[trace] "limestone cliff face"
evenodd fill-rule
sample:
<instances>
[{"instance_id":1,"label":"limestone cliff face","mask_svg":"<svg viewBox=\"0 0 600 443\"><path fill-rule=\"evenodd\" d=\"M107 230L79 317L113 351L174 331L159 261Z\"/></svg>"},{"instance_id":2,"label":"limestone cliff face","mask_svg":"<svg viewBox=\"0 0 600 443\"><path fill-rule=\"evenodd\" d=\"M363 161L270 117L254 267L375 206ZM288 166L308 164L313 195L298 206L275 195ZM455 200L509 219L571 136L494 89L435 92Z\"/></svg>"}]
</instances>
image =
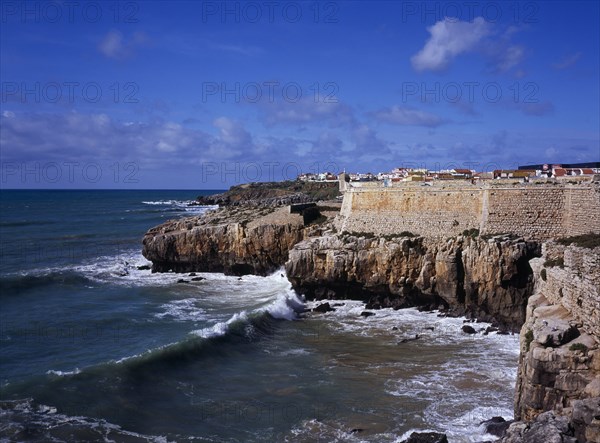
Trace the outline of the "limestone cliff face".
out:
<instances>
[{"instance_id":1,"label":"limestone cliff face","mask_svg":"<svg viewBox=\"0 0 600 443\"><path fill-rule=\"evenodd\" d=\"M160 272L172 271L179 272L222 272L235 275L252 274L265 275L281 267L287 259L289 250L304 237L304 226L300 214L287 214L287 208L275 209L265 209L261 211L237 209L223 209L207 215L170 221L149 230L143 238L143 255L153 263L153 271Z\"/></svg>"},{"instance_id":2,"label":"limestone cliff face","mask_svg":"<svg viewBox=\"0 0 600 443\"><path fill-rule=\"evenodd\" d=\"M555 243L545 243L543 257L532 260L531 265L536 276L535 293L529 300L526 321L521 330L521 351L515 400L515 418L538 423L543 412L559 417L569 425L563 436L572 437L580 442L600 440L600 248L586 249L574 246L561 246ZM512 432L514 438L505 441L527 441L519 439L531 424L519 431L520 425L516 425Z\"/></svg>"},{"instance_id":3,"label":"limestone cliff face","mask_svg":"<svg viewBox=\"0 0 600 443\"><path fill-rule=\"evenodd\" d=\"M400 307L436 303L442 303L459 313L471 313L479 318L494 320L514 328L519 328L524 321L527 298L533 288L532 271L528 264L529 260L539 254L538 243L498 236L487 240L462 236L440 241L430 240L420 237L370 238L345 234L333 234L309 239L299 243L291 250L286 267L288 277L297 291L311 298L360 298L370 300L371 305Z\"/></svg>"}]
</instances>

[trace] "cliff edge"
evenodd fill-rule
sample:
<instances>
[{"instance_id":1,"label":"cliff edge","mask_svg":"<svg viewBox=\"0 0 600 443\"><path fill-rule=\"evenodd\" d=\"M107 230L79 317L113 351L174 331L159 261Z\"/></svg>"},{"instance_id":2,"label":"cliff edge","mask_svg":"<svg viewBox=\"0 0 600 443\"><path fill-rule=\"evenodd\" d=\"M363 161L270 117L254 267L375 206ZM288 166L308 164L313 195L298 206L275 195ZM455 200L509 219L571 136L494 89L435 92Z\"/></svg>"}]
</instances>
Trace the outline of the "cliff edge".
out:
<instances>
[{"instance_id":1,"label":"cliff edge","mask_svg":"<svg viewBox=\"0 0 600 443\"><path fill-rule=\"evenodd\" d=\"M265 208L261 210L240 208L223 208L204 215L169 221L149 230L143 238L143 255L152 262L152 271L157 272L192 272L221 272L232 275L240 275L249 274L266 275L276 270L287 260L288 252L294 244L302 240L304 227L303 218L300 214L290 214L287 208Z\"/></svg>"},{"instance_id":2,"label":"cliff edge","mask_svg":"<svg viewBox=\"0 0 600 443\"><path fill-rule=\"evenodd\" d=\"M535 292L529 299L526 321L521 329L521 351L515 397L515 419L524 421L511 425L502 443L531 442L600 442L600 247L581 247L568 242L550 242L544 244L542 257L531 260L531 265L535 275Z\"/></svg>"},{"instance_id":3,"label":"cliff edge","mask_svg":"<svg viewBox=\"0 0 600 443\"><path fill-rule=\"evenodd\" d=\"M532 271L528 264L529 260L540 254L539 243L503 236L496 236L486 239L463 235L439 241L411 236L375 237L362 234L341 233L306 239L294 246L290 253L286 268L288 277L295 289L309 298L352 298L365 300L370 308L424 306L436 308L441 304L457 315L468 315L518 330L524 321L527 299L533 288Z\"/></svg>"}]
</instances>

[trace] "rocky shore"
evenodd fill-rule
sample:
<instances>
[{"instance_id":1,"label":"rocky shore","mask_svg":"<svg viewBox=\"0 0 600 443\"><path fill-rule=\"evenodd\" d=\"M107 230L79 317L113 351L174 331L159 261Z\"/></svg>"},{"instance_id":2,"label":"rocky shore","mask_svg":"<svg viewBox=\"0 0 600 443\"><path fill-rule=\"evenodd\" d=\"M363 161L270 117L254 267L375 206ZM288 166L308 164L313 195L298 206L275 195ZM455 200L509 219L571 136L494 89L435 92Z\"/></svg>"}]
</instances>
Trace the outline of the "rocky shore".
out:
<instances>
[{"instance_id":1,"label":"rocky shore","mask_svg":"<svg viewBox=\"0 0 600 443\"><path fill-rule=\"evenodd\" d=\"M511 425L502 443L530 442L600 442L600 246L592 248L579 247L574 244L566 246L553 242L544 243L543 256L530 261L535 276L535 292L529 299L526 320L521 330L521 350L515 399L515 418L520 421Z\"/></svg>"},{"instance_id":2,"label":"rocky shore","mask_svg":"<svg viewBox=\"0 0 600 443\"><path fill-rule=\"evenodd\" d=\"M157 272L221 272L231 275L255 274L266 275L275 271L284 265L293 246L308 236L321 234L320 225L338 214L341 203L334 201L329 204L305 208L292 212L288 205L311 202L320 195L337 195L337 185L328 183L302 184L295 186L284 183L280 188L269 183L235 187L226 193L205 197L199 197L195 204L210 206L220 204L218 208L201 215L168 221L149 230L143 238L143 255L152 262L152 271Z\"/></svg>"},{"instance_id":3,"label":"rocky shore","mask_svg":"<svg viewBox=\"0 0 600 443\"><path fill-rule=\"evenodd\" d=\"M366 300L368 308L424 306L434 310L440 306L454 315L466 315L517 331L524 322L527 299L533 288L533 278L529 260L540 255L539 243L499 235L488 239L459 236L440 241L433 241L422 237L398 236L386 238L344 233L306 239L292 248L286 267L287 275L296 290L311 299L352 298Z\"/></svg>"},{"instance_id":4,"label":"rocky shore","mask_svg":"<svg viewBox=\"0 0 600 443\"><path fill-rule=\"evenodd\" d=\"M282 204L311 201L309 196L294 197L295 193L253 189L252 194L260 196L250 204L243 204L225 194L202 202L206 204L222 203L222 207L201 216L169 221L148 231L143 240L143 255L151 261L155 272L183 272L200 271L266 275L285 265L287 276L296 290L310 299L364 299L368 308L421 306L425 309L442 309L449 315L462 315L494 323L499 330L521 331L521 347L515 403L515 422L493 422L499 442L600 442L600 248L594 235L591 245L533 241L510 235L479 236L475 231L443 239L419 237L407 232L380 237L366 232L337 232L333 221L340 206L321 202L317 217L305 218Z\"/></svg>"},{"instance_id":5,"label":"rocky shore","mask_svg":"<svg viewBox=\"0 0 600 443\"><path fill-rule=\"evenodd\" d=\"M287 260L289 250L297 243L303 239L304 224L301 214L290 214L286 208L247 209L236 208L220 208L205 215L170 221L149 230L143 238L143 255L152 262L152 271L157 272L221 272L231 275L255 274L266 275L275 271Z\"/></svg>"}]
</instances>

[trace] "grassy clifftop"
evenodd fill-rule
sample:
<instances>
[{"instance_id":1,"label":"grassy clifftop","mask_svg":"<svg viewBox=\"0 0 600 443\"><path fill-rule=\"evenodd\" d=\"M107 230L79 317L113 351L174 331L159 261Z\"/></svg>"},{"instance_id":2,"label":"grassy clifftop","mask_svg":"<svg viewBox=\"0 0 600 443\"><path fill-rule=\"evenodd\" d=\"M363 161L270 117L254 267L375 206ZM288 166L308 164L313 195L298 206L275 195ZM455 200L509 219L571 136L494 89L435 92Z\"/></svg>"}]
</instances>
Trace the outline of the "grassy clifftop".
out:
<instances>
[{"instance_id":1,"label":"grassy clifftop","mask_svg":"<svg viewBox=\"0 0 600 443\"><path fill-rule=\"evenodd\" d=\"M321 182L282 181L284 182L269 182L251 183L234 186L224 193L207 196L201 196L197 198L198 204L207 205L213 205L217 204L222 206L235 205L255 204L260 205L272 205L277 206L283 204L298 203L311 201L330 200L340 195L337 182L327 183Z\"/></svg>"}]
</instances>

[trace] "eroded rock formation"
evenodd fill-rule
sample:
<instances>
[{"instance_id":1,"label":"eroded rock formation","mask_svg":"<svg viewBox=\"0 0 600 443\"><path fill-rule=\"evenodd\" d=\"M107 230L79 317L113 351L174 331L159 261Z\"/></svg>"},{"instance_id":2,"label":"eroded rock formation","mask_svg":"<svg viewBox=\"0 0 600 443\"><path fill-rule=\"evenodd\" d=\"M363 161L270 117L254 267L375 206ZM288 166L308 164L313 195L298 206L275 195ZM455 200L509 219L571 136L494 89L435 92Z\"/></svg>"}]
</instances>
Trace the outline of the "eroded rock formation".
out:
<instances>
[{"instance_id":1,"label":"eroded rock formation","mask_svg":"<svg viewBox=\"0 0 600 443\"><path fill-rule=\"evenodd\" d=\"M397 237L391 238L360 236L345 234L331 234L304 240L297 244L290 252L286 268L287 274L295 289L310 298L356 298L368 300L372 307L384 306L401 307L441 303L459 314L469 313L479 318L499 322L517 330L524 322L527 299L533 288L532 271L527 262L540 253L538 243L501 236L484 239L461 236L439 241L429 240L422 237Z\"/></svg>"},{"instance_id":2,"label":"eroded rock formation","mask_svg":"<svg viewBox=\"0 0 600 443\"><path fill-rule=\"evenodd\" d=\"M556 441L600 442L600 248L591 249L574 246L564 246L551 242L544 244L544 256L530 261L536 277L535 293L529 300L526 321L521 330L521 351L515 399L515 418L525 421L511 425L503 443L533 441L533 434L546 435L546 441L552 441L550 433Z\"/></svg>"},{"instance_id":3,"label":"eroded rock formation","mask_svg":"<svg viewBox=\"0 0 600 443\"><path fill-rule=\"evenodd\" d=\"M227 274L238 275L249 274L266 275L276 270L284 264L293 245L304 238L304 228L303 217L299 214L289 214L288 208L266 208L262 209L224 208L206 215L169 221L148 231L143 240L143 255L153 263L152 270L156 272L172 271L177 272L223 272Z\"/></svg>"}]
</instances>

